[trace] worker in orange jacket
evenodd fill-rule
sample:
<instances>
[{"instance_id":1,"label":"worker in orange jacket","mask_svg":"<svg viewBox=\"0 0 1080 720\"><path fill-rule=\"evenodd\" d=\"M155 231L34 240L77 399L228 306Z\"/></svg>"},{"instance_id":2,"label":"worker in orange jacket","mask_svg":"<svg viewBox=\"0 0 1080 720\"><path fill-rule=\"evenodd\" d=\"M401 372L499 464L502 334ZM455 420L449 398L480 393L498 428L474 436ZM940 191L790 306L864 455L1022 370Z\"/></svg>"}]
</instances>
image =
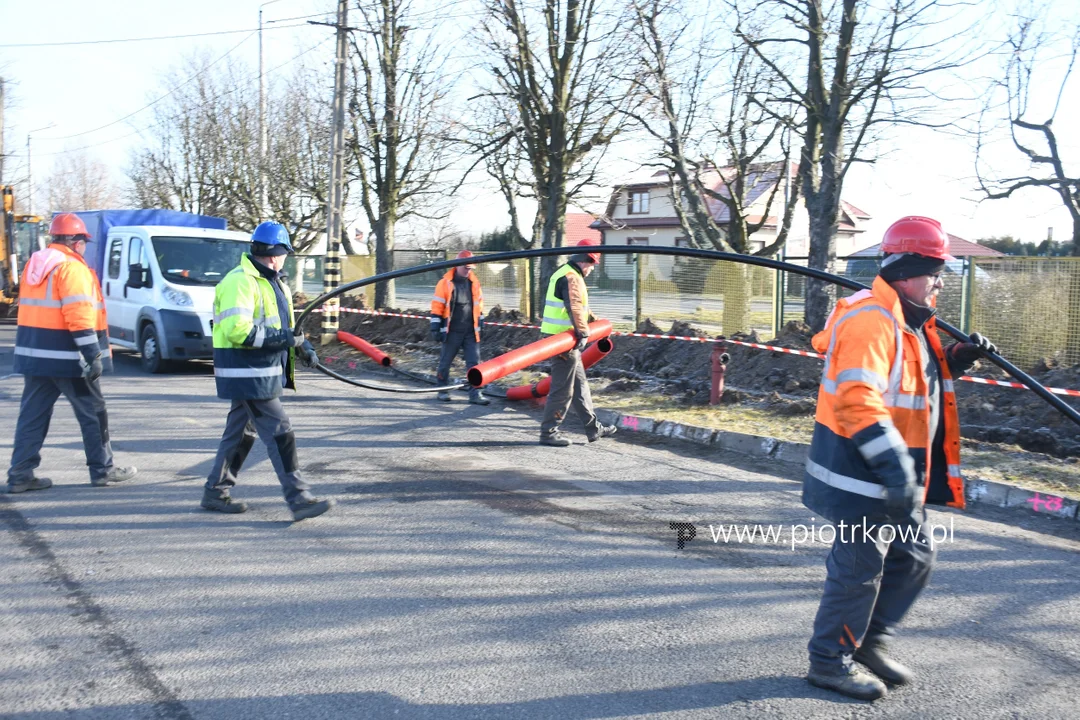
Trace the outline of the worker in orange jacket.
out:
<instances>
[{"instance_id":1,"label":"worker in orange jacket","mask_svg":"<svg viewBox=\"0 0 1080 720\"><path fill-rule=\"evenodd\" d=\"M936 553L927 533L925 504L965 508L964 486L960 473L960 432L953 380L986 352L996 352L995 346L975 332L969 341L943 349L935 326L936 299L948 259L948 237L937 220L912 216L897 221L884 234L881 268L871 287L838 302L823 331L812 337L813 348L826 355L817 404L815 428L804 475L803 503L835 525L836 537L827 561L827 579L809 647L810 661L809 683L860 699L873 700L886 694L886 686L910 683L913 673L887 654L887 647L900 622L928 582ZM854 661L866 666L875 676L857 670Z\"/></svg>"},{"instance_id":2,"label":"worker in orange jacket","mask_svg":"<svg viewBox=\"0 0 1080 720\"><path fill-rule=\"evenodd\" d=\"M82 258L90 235L79 216L65 212L54 217L50 228L51 242L47 248L32 254L21 277L14 364L14 371L24 375L24 385L7 482L9 494L51 487L51 480L35 476L56 400L63 394L71 404L82 431L83 443L92 485L101 486L130 479L136 475L136 468L115 466L109 437L108 418L99 380L102 371L113 369L107 334L107 320L99 281Z\"/></svg>"},{"instance_id":3,"label":"worker in orange jacket","mask_svg":"<svg viewBox=\"0 0 1080 720\"><path fill-rule=\"evenodd\" d=\"M480 362L479 347L483 322L483 295L480 283L474 272L476 264L466 264L449 270L437 283L431 302L431 314L430 323L432 339L442 345L436 376L440 385L446 385L449 381L450 368L459 350L463 351L466 366L468 370ZM481 405L490 405L480 388L473 388L470 394L470 403ZM473 253L468 250L461 250L456 259L473 258ZM451 398L448 391L440 391L437 396L439 400L449 402Z\"/></svg>"}]
</instances>

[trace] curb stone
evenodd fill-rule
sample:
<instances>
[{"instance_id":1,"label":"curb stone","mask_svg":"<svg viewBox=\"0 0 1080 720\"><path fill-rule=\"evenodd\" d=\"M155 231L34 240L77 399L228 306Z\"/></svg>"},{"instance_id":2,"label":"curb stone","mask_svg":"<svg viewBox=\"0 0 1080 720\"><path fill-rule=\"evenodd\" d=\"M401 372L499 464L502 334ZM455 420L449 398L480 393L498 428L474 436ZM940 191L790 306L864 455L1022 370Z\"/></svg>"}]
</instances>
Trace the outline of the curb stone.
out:
<instances>
[{"instance_id":1,"label":"curb stone","mask_svg":"<svg viewBox=\"0 0 1080 720\"><path fill-rule=\"evenodd\" d=\"M772 459L791 464L803 465L808 457L809 444L786 441L768 437L682 424L671 421L619 413L609 410L598 409L597 414L603 423L616 424L622 431L647 433L711 446L749 456ZM964 477L967 502L1014 510L1027 517L1035 514L1080 521L1080 500L1041 492L968 475Z\"/></svg>"}]
</instances>

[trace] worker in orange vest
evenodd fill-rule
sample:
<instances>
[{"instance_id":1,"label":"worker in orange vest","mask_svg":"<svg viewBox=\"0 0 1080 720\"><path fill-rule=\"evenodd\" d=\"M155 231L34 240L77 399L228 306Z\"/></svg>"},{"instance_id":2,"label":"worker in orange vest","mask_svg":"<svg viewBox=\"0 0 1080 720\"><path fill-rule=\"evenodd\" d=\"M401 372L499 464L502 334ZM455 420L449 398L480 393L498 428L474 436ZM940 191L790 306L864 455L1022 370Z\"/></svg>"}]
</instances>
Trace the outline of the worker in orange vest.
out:
<instances>
[{"instance_id":1,"label":"worker in orange vest","mask_svg":"<svg viewBox=\"0 0 1080 720\"><path fill-rule=\"evenodd\" d=\"M24 375L24 386L14 439L14 447L7 480L8 493L18 493L51 487L51 479L35 476L56 400L63 394L68 400L81 427L85 455L92 485L102 486L131 479L137 474L137 468L114 466L106 408L99 381L100 374L113 368L107 333L107 320L100 283L83 258L90 235L80 217L66 212L55 216L50 226L51 244L32 255L22 273L14 357L14 372Z\"/></svg>"},{"instance_id":2,"label":"worker in orange vest","mask_svg":"<svg viewBox=\"0 0 1080 720\"><path fill-rule=\"evenodd\" d=\"M827 576L809 647L811 684L867 701L885 696L886 686L910 683L913 673L888 654L888 646L900 623L929 580L936 553L927 531L924 504L965 508L964 486L960 473L960 432L953 379L987 352L996 352L996 346L975 332L968 341L943 348L935 326L936 300L949 256L949 241L939 222L915 215L895 222L884 234L881 269L872 286L838 302L824 329L812 338L814 349L826 355L817 404L815 428L804 475L802 502L811 510L835 524L836 537L826 564ZM857 670L855 661L869 669L874 677Z\"/></svg>"},{"instance_id":3,"label":"worker in orange vest","mask_svg":"<svg viewBox=\"0 0 1080 720\"><path fill-rule=\"evenodd\" d=\"M443 344L436 375L440 386L449 383L450 367L459 350L463 350L464 360L468 370L480 362L479 347L483 322L483 294L479 281L474 272L476 264L465 264L449 270L437 283L431 302L431 334L433 341ZM481 389L473 388L468 402L480 405L489 405L490 401L483 394ZM468 250L461 250L456 259L473 258L473 253ZM439 400L449 402L451 398L448 391L440 391L437 396Z\"/></svg>"}]
</instances>

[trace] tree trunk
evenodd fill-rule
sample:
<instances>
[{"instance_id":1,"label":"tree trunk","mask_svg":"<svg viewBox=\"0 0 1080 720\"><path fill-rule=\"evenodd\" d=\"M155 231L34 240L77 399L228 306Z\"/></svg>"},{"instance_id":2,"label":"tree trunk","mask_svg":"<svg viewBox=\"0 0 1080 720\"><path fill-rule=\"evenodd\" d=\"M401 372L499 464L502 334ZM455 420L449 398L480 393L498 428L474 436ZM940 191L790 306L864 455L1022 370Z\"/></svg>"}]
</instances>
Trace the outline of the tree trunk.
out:
<instances>
[{"instance_id":1,"label":"tree trunk","mask_svg":"<svg viewBox=\"0 0 1080 720\"><path fill-rule=\"evenodd\" d=\"M384 213L378 220L376 232L376 274L381 274L393 270L393 259L395 219L391 213ZM376 283L375 300L376 308L383 309L396 307L394 281Z\"/></svg>"},{"instance_id":2,"label":"tree trunk","mask_svg":"<svg viewBox=\"0 0 1080 720\"><path fill-rule=\"evenodd\" d=\"M809 257L808 264L810 268L831 272L834 266L835 252L836 214L827 212L827 207L808 208L810 219ZM835 286L831 283L807 277L806 285L804 319L815 333L823 329L835 301ZM821 192L812 202L825 204L827 200L825 192ZM812 203L808 200L808 206Z\"/></svg>"}]
</instances>

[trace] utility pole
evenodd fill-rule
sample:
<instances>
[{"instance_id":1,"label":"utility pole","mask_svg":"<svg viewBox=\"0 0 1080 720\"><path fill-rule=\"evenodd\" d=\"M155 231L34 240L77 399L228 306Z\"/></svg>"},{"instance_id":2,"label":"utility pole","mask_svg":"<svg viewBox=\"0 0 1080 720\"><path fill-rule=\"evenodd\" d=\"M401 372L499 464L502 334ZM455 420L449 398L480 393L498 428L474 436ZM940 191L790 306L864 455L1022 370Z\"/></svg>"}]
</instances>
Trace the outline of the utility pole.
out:
<instances>
[{"instance_id":1,"label":"utility pole","mask_svg":"<svg viewBox=\"0 0 1080 720\"><path fill-rule=\"evenodd\" d=\"M331 157L327 207L327 243L324 261L324 294L338 288L341 278L340 247L342 227L342 212L344 175L345 71L348 27L347 20L348 0L339 0L336 26L337 34L333 106ZM326 344L336 339L339 321L339 301L335 298L323 306L323 314L321 344Z\"/></svg>"},{"instance_id":2,"label":"utility pole","mask_svg":"<svg viewBox=\"0 0 1080 720\"><path fill-rule=\"evenodd\" d=\"M4 185L4 164L5 160L4 147L4 93L5 83L3 77L0 77L0 186Z\"/></svg>"}]
</instances>

